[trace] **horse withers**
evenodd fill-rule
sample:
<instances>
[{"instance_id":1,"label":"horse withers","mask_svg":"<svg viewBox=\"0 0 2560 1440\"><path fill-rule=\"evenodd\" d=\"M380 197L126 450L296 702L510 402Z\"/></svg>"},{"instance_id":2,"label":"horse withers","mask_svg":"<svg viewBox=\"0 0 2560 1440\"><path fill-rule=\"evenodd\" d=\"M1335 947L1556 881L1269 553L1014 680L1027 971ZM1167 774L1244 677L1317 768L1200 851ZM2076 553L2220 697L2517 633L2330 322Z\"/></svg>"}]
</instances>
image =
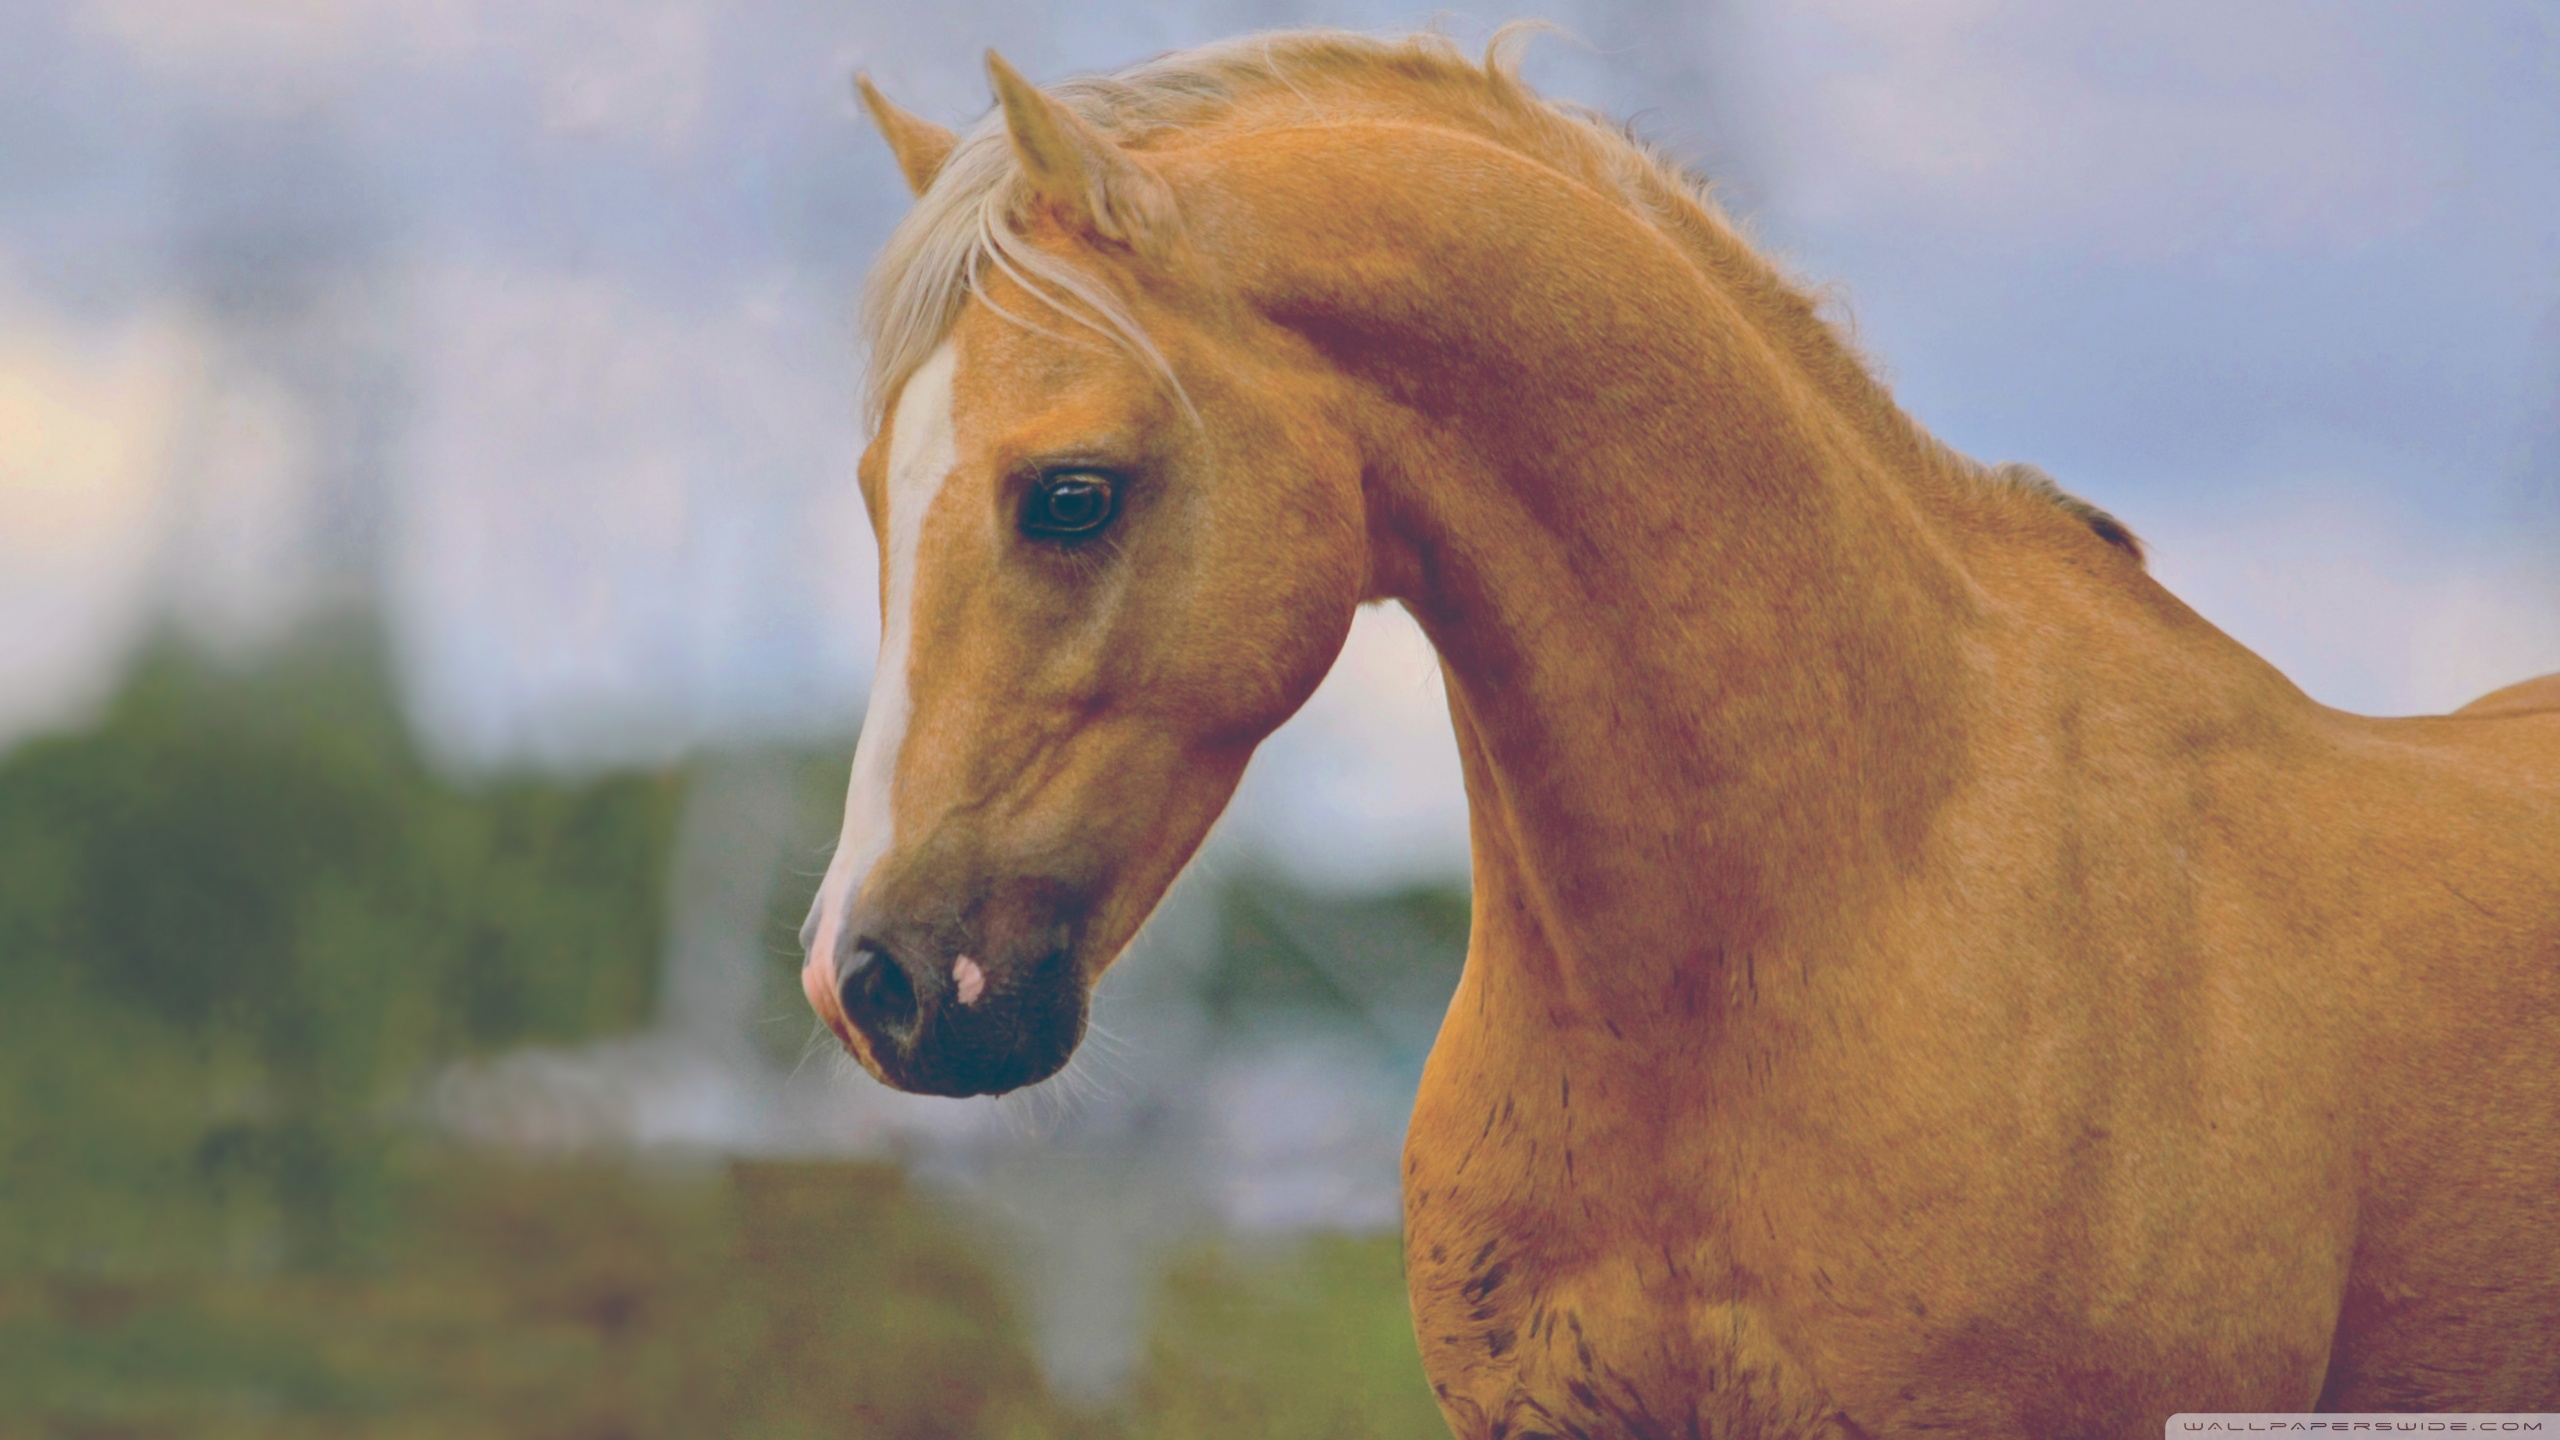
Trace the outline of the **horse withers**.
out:
<instances>
[{"instance_id":1,"label":"horse withers","mask_svg":"<svg viewBox=\"0 0 2560 1440\"><path fill-rule=\"evenodd\" d=\"M1465 971L1421 1084L1404 1163L1407 1269L1426 1373L1459 1435L2149 1437L2173 1411L2560 1409L2560 687L2543 680L2451 717L2375 721L2324 709L2155 584L2123 527L2023 467L1982 468L1925 435L1688 177L1602 121L1539 100L1496 55L1322 33L1257 37L1042 91L990 56L999 109L964 138L864 94L920 199L891 240L870 294L875 434L859 473L882 553L883 650L836 853L808 926L808 998L860 1063L893 1086L939 1094L999 1093L1054 1074L1079 1041L1088 992L1204 837L1256 746L1317 687L1362 603L1403 603L1439 650L1471 804L1474 923Z\"/></svg>"}]
</instances>

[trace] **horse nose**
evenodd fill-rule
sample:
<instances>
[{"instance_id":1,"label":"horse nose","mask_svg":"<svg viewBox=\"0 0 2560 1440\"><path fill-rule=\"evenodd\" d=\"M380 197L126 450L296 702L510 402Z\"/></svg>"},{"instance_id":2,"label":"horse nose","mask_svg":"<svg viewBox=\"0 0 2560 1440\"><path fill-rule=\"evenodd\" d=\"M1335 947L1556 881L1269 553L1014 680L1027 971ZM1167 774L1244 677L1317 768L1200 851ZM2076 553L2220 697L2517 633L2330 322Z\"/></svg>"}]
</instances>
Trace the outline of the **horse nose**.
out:
<instances>
[{"instance_id":1,"label":"horse nose","mask_svg":"<svg viewBox=\"0 0 2560 1440\"><path fill-rule=\"evenodd\" d=\"M921 1026L922 1006L915 982L897 958L877 943L862 942L838 962L837 995L846 1020L875 1041L885 1040L902 1047L912 1043Z\"/></svg>"},{"instance_id":2,"label":"horse nose","mask_svg":"<svg viewBox=\"0 0 2560 1440\"><path fill-rule=\"evenodd\" d=\"M1064 1065L1083 1033L1087 997L1071 950L1044 931L1030 937L1045 948L1027 951L1018 943L1011 952L987 944L985 934L940 933L884 916L828 934L834 953L803 966L803 985L849 1047L878 1078L902 1091L949 1096L998 1094L1046 1079Z\"/></svg>"}]
</instances>

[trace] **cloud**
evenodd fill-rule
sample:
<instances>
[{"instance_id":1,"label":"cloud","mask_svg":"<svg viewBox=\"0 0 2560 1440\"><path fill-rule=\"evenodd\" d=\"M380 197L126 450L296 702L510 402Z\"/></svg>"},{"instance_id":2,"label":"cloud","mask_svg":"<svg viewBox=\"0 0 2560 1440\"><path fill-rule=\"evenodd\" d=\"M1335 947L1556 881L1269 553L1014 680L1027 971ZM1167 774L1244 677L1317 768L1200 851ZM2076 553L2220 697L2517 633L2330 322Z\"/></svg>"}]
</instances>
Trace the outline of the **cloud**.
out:
<instances>
[{"instance_id":1,"label":"cloud","mask_svg":"<svg viewBox=\"0 0 2560 1440\"><path fill-rule=\"evenodd\" d=\"M2560 670L2560 587L2536 550L2476 531L2446 531L2428 513L2385 492L2311 477L2273 484L2211 506L2169 506L2134 521L2152 545L2154 573L2201 614L2275 665L2317 700L2373 715L2442 713L2517 680Z\"/></svg>"},{"instance_id":2,"label":"cloud","mask_svg":"<svg viewBox=\"0 0 2560 1440\"><path fill-rule=\"evenodd\" d=\"M723 49L721 17L732 12L707 0L557 0L535 5L506 0L83 0L79 14L87 30L119 46L152 76L184 80L229 105L288 111L326 100L370 100L361 82L382 72L528 72L541 119L553 131L676 149L695 133L711 101L712 68Z\"/></svg>"},{"instance_id":3,"label":"cloud","mask_svg":"<svg viewBox=\"0 0 2560 1440\"><path fill-rule=\"evenodd\" d=\"M250 653L282 637L314 608L328 568L320 537L325 482L321 425L305 395L267 372L234 361L210 366L181 427L161 579L171 619L195 639L232 653Z\"/></svg>"},{"instance_id":4,"label":"cloud","mask_svg":"<svg viewBox=\"0 0 2560 1440\"><path fill-rule=\"evenodd\" d=\"M151 78L182 81L229 107L285 113L351 94L357 78L369 69L444 64L469 55L487 29L487 0L79 0L74 14L83 29L119 48Z\"/></svg>"},{"instance_id":5,"label":"cloud","mask_svg":"<svg viewBox=\"0 0 2560 1440\"><path fill-rule=\"evenodd\" d=\"M395 511L394 597L428 733L450 754L485 761L663 754L720 735L849 729L876 636L875 553L853 495L855 369L839 311L785 279L729 288L684 304L608 276L528 270L493 263L431 266L416 279L415 406Z\"/></svg>"},{"instance_id":6,"label":"cloud","mask_svg":"<svg viewBox=\"0 0 2560 1440\"><path fill-rule=\"evenodd\" d=\"M543 82L543 115L553 129L571 133L646 141L664 149L677 149L695 133L708 106L714 16L698 2L619 6L611 16L582 17L597 22L557 28L546 46L558 56Z\"/></svg>"},{"instance_id":7,"label":"cloud","mask_svg":"<svg viewBox=\"0 0 2560 1440\"><path fill-rule=\"evenodd\" d=\"M1372 607L1359 612L1340 659L1306 707L1261 746L1221 833L1221 843L1241 843L1274 861L1302 882L1326 889L1380 889L1465 875L1469 843L1463 779L1437 657L1427 639L1401 607Z\"/></svg>"},{"instance_id":8,"label":"cloud","mask_svg":"<svg viewBox=\"0 0 2560 1440\"><path fill-rule=\"evenodd\" d=\"M68 722L108 693L146 620L164 518L170 451L202 370L194 335L171 315L147 315L103 331L72 326L0 283L0 748L37 729Z\"/></svg>"},{"instance_id":9,"label":"cloud","mask_svg":"<svg viewBox=\"0 0 2560 1440\"><path fill-rule=\"evenodd\" d=\"M80 14L94 29L126 47L134 56L164 71L257 70L272 73L299 71L343 60L352 48L364 7L341 0L85 0Z\"/></svg>"},{"instance_id":10,"label":"cloud","mask_svg":"<svg viewBox=\"0 0 2560 1440\"><path fill-rule=\"evenodd\" d=\"M1757 132L1783 175L1784 206L1810 224L1923 222L1952 228L1994 252L2069 242L2114 257L2153 257L2240 238L2276 248L2348 248L2422 224L2432 195L2467 179L2467 161L2419 62L2445 21L2440 8L2338 7L2293 0L2243 6L2188 0L2132 6L2077 0L2029 7L1977 0L1916 4L1819 0L1738 8L1723 72L1758 100ZM2468 68L2487 70L2495 57L2474 52Z\"/></svg>"}]
</instances>

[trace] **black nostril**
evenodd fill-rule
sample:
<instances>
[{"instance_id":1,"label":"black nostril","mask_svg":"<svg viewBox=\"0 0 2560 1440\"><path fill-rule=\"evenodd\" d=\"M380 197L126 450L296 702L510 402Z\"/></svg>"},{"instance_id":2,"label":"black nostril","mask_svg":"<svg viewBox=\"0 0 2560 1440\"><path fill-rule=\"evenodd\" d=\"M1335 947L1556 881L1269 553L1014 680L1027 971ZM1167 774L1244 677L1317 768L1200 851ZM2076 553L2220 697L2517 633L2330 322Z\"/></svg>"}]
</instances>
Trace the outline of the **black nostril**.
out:
<instances>
[{"instance_id":1,"label":"black nostril","mask_svg":"<svg viewBox=\"0 0 2560 1440\"><path fill-rule=\"evenodd\" d=\"M889 955L872 945L862 945L839 966L839 998L848 1018L867 1029L885 1031L900 1038L914 1025L918 1010L916 993L904 970Z\"/></svg>"}]
</instances>

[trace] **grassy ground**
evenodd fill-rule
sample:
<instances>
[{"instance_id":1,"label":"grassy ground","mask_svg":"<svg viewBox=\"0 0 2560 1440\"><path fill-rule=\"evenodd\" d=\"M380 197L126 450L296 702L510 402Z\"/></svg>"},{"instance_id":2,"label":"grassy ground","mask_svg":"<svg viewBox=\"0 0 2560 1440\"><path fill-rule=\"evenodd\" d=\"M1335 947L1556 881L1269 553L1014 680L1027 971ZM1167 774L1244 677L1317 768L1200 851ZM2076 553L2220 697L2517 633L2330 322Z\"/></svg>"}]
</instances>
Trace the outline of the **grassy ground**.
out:
<instances>
[{"instance_id":1,"label":"grassy ground","mask_svg":"<svg viewBox=\"0 0 2560 1440\"><path fill-rule=\"evenodd\" d=\"M1130 1401L1112 1413L1074 1413L1047 1395L1000 1282L958 1246L891 1167L847 1164L749 1164L654 1173L607 1165L530 1165L441 1152L399 1167L390 1244L369 1263L332 1272L50 1273L0 1280L0 1436L145 1437L521 1437L525 1440L641 1440L645 1437L990 1437L995 1440L1239 1437L1300 1440L1444 1434L1418 1370L1393 1239L1319 1240L1279 1256L1199 1249L1170 1275Z\"/></svg>"}]
</instances>

